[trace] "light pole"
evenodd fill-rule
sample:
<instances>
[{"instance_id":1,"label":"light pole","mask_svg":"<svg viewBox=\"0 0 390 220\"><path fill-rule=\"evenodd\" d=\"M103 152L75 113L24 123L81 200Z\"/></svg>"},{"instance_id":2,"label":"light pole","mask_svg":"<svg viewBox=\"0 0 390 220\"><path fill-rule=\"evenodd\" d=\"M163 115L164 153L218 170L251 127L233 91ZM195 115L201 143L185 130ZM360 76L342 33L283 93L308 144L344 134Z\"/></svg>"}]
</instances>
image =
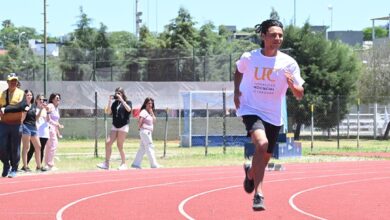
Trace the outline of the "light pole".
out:
<instances>
[{"instance_id":1,"label":"light pole","mask_svg":"<svg viewBox=\"0 0 390 220\"><path fill-rule=\"evenodd\" d=\"M332 32L333 28L332 30L333 26L333 7L330 3L328 6L328 10L330 10L331 17L330 20L330 29Z\"/></svg>"},{"instance_id":2,"label":"light pole","mask_svg":"<svg viewBox=\"0 0 390 220\"><path fill-rule=\"evenodd\" d=\"M296 0L294 0L294 26L296 26Z\"/></svg>"},{"instance_id":3,"label":"light pole","mask_svg":"<svg viewBox=\"0 0 390 220\"><path fill-rule=\"evenodd\" d=\"M19 32L18 39L18 47L20 47L21 43L21 37L23 34L27 34L25 32L21 32L20 34Z\"/></svg>"}]
</instances>

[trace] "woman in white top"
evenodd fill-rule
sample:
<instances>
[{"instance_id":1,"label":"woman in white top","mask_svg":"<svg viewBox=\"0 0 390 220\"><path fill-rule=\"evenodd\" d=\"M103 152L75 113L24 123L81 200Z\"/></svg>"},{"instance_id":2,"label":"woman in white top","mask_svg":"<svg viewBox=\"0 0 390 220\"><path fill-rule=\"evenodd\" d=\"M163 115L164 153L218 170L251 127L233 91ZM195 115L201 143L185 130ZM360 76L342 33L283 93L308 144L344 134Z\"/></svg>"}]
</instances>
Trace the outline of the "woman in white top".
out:
<instances>
[{"instance_id":1,"label":"woman in white top","mask_svg":"<svg viewBox=\"0 0 390 220\"><path fill-rule=\"evenodd\" d=\"M151 97L147 97L142 105L138 120L138 124L140 135L140 146L135 158L131 167L140 169L143 157L146 152L149 159L150 164L151 168L159 168L160 166L156 160L154 146L152 138L152 134L154 125L156 118L154 113L155 109L154 101Z\"/></svg>"}]
</instances>

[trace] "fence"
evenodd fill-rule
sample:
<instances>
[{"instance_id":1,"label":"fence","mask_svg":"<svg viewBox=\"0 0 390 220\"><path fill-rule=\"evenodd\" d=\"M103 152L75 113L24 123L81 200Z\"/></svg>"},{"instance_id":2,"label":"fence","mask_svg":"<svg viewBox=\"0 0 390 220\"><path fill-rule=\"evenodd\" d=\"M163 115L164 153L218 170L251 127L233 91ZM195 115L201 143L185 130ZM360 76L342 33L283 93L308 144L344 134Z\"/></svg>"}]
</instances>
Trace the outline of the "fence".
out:
<instances>
[{"instance_id":1,"label":"fence","mask_svg":"<svg viewBox=\"0 0 390 220\"><path fill-rule=\"evenodd\" d=\"M49 56L47 59L47 80L52 81L86 81L90 80L95 81L198 81L231 81L232 79L236 60L240 57L243 51L231 51L218 55L203 55L200 50L196 49L185 50L171 49L137 49L133 48L125 49L101 49L89 50L66 47L60 47L58 56ZM19 70L15 70L23 79L31 81L40 81L44 78L41 56L32 54L27 48L22 51L22 58L23 62L18 65Z\"/></svg>"}]
</instances>

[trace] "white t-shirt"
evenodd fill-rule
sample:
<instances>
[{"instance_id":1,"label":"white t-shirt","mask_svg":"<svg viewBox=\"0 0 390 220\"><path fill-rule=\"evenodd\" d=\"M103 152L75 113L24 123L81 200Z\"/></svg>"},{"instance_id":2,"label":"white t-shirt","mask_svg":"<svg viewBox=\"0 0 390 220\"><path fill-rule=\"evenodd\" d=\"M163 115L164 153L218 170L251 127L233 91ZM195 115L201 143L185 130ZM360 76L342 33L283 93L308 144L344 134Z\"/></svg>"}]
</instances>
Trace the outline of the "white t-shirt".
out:
<instances>
[{"instance_id":1,"label":"white t-shirt","mask_svg":"<svg viewBox=\"0 0 390 220\"><path fill-rule=\"evenodd\" d=\"M257 115L265 121L276 126L280 126L283 125L282 114L282 103L285 97L288 87L287 79L284 72L290 72L293 76L294 84L302 86L304 82L300 75L300 70L296 61L288 55L282 52L278 51L277 55L273 57L262 56L261 49L257 49L250 52L245 52L236 63L239 72L243 73L242 80L240 86L241 95L240 100L240 107L237 111L237 116L250 115Z\"/></svg>"},{"instance_id":2,"label":"white t-shirt","mask_svg":"<svg viewBox=\"0 0 390 220\"><path fill-rule=\"evenodd\" d=\"M146 129L152 131L153 131L153 117L144 109L142 110L141 111L139 115L140 118L143 118L143 122L141 126L141 129Z\"/></svg>"}]
</instances>

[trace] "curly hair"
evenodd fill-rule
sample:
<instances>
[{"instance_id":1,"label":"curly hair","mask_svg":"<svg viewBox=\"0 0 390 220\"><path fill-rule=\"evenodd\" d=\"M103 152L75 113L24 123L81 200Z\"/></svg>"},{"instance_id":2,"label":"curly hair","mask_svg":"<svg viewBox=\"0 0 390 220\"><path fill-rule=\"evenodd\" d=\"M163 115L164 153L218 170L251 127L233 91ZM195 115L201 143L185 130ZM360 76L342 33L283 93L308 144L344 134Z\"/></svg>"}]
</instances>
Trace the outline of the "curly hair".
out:
<instances>
[{"instance_id":1,"label":"curly hair","mask_svg":"<svg viewBox=\"0 0 390 220\"><path fill-rule=\"evenodd\" d=\"M283 25L280 21L272 19L269 19L264 21L260 24L255 25L255 32L260 34L264 34L265 35L270 27L275 26L280 27L283 31ZM261 40L261 47L264 48L264 42L265 41Z\"/></svg>"}]
</instances>

